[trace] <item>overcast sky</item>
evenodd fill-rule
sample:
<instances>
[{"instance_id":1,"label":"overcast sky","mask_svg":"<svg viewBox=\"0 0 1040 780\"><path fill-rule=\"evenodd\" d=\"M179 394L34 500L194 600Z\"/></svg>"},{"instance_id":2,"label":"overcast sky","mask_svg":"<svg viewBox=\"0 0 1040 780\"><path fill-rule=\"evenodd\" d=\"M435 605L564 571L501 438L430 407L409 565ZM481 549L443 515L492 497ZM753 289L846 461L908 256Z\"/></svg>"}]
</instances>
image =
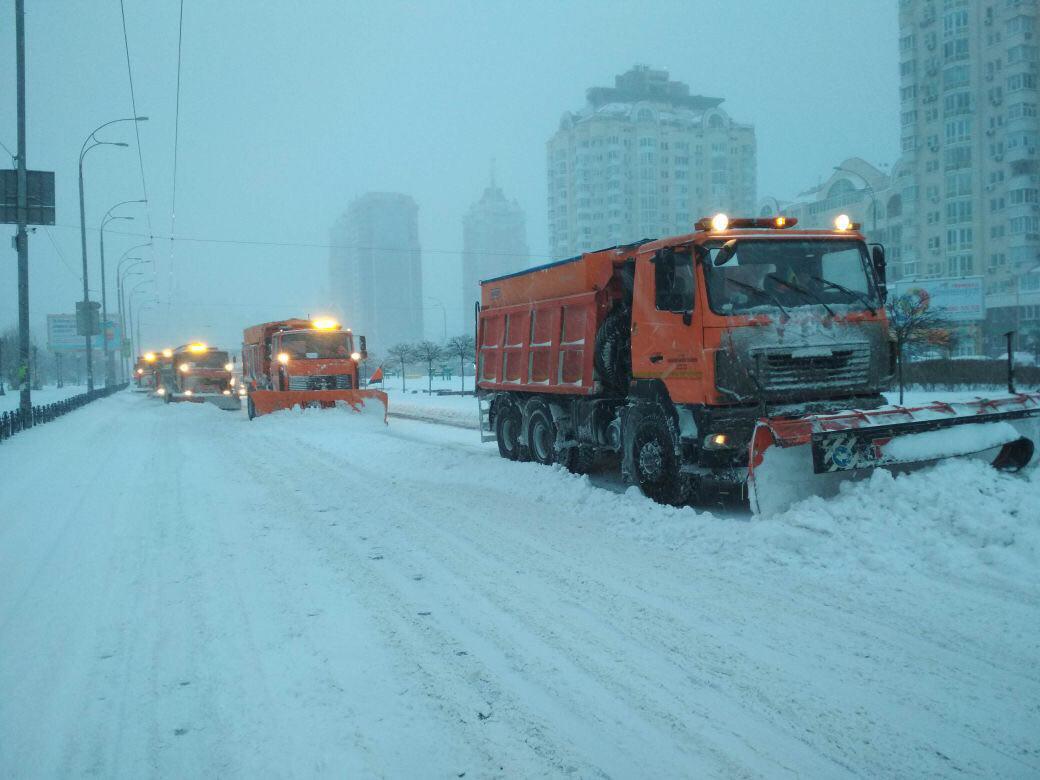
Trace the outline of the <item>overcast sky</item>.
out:
<instances>
[{"instance_id":1,"label":"overcast sky","mask_svg":"<svg viewBox=\"0 0 1040 780\"><path fill-rule=\"evenodd\" d=\"M246 325L279 317L319 313L328 307L328 228L354 197L370 190L406 192L419 204L425 292L449 308L448 334L469 329L469 313L457 312L462 215L486 185L494 158L499 185L526 210L531 263L547 258L545 145L564 111L582 107L586 87L605 85L637 63L666 68L695 93L721 97L734 119L756 125L758 148L758 193L787 198L824 179L844 157L859 156L874 164L895 162L898 140L897 8L896 0L757 0L654 2L407 2L184 0L176 219L172 213L179 0L124 0L138 114L151 117L140 126L143 185L133 125L115 124L99 137L132 144L129 148L97 147L86 156L86 205L92 288L98 288L98 223L109 206L148 194L149 207L126 207L134 222L114 222L106 232L106 259L111 267L128 248L152 235L160 301L143 318L145 341L158 346L199 338L235 348ZM29 168L56 171L57 226L36 231L30 241L32 327L43 342L45 314L72 311L81 294L77 162L82 140L99 124L132 114L119 0L26 0ZM14 0L0 0L0 143L16 148ZM16 322L16 255L6 238L0 248L0 329ZM427 336L440 339L443 316L432 299L425 314Z\"/></svg>"}]
</instances>

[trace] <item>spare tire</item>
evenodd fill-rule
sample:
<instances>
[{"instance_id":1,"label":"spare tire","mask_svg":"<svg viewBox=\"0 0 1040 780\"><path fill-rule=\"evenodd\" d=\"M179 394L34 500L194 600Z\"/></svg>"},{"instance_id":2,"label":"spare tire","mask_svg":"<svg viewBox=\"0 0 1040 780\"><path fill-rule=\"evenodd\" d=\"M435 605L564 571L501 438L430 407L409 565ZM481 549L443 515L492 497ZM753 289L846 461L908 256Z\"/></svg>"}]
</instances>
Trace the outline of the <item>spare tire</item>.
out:
<instances>
[{"instance_id":1,"label":"spare tire","mask_svg":"<svg viewBox=\"0 0 1040 780\"><path fill-rule=\"evenodd\" d=\"M631 357L630 314L628 310L619 306L609 313L597 332L595 341L594 366L601 381L607 389L620 393L627 393L631 376Z\"/></svg>"}]
</instances>

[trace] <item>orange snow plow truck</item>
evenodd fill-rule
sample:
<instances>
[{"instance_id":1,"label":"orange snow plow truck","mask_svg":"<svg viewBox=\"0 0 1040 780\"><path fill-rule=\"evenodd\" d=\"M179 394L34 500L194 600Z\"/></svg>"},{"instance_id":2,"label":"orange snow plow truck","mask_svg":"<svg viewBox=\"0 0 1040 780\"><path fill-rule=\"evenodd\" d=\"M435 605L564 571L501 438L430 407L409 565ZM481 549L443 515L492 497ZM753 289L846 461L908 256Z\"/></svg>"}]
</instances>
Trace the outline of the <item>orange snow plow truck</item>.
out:
<instances>
[{"instance_id":1,"label":"orange snow plow truck","mask_svg":"<svg viewBox=\"0 0 1040 780\"><path fill-rule=\"evenodd\" d=\"M367 401L378 401L386 420L387 396L382 391L360 389L358 364L366 355L365 337L358 335L356 348L353 334L331 319L292 319L255 325L245 330L242 351L243 380L249 419L278 410L314 406L329 408L341 401L356 411L362 411Z\"/></svg>"},{"instance_id":2,"label":"orange snow plow truck","mask_svg":"<svg viewBox=\"0 0 1040 780\"><path fill-rule=\"evenodd\" d=\"M691 234L615 247L482 282L477 321L477 381L482 439L496 440L502 457L586 470L600 452L619 455L623 477L659 503L680 504L716 491L746 495L755 513L771 514L810 494L834 494L840 480L865 476L878 466L900 470L958 455L987 458L998 469L1019 470L1032 459L1040 430L1040 395L1013 392L984 400L905 407L889 406L882 394L894 374L896 355L887 320L884 247L867 245L857 226L842 214L832 230L793 230L795 218L730 219L721 214L699 221Z\"/></svg>"},{"instance_id":3,"label":"orange snow plow truck","mask_svg":"<svg viewBox=\"0 0 1040 780\"><path fill-rule=\"evenodd\" d=\"M240 408L240 399L233 393L234 378L233 373L234 365L227 352L199 341L176 348L172 352L172 361L162 373L162 394L164 402L208 402L222 409L230 411Z\"/></svg>"}]
</instances>

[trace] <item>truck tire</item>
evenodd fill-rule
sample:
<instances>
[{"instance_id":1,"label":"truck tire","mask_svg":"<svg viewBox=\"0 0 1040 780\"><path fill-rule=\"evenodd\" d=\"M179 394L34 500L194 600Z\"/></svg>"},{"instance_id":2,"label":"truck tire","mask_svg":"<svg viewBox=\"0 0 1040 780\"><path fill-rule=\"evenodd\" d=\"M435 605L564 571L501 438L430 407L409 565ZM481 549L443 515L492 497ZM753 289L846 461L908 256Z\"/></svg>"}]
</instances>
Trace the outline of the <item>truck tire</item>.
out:
<instances>
[{"instance_id":1,"label":"truck tire","mask_svg":"<svg viewBox=\"0 0 1040 780\"><path fill-rule=\"evenodd\" d=\"M603 384L609 389L618 392L627 392L631 375L630 313L625 309L620 307L614 309L609 313L597 332L595 340L594 367Z\"/></svg>"},{"instance_id":2,"label":"truck tire","mask_svg":"<svg viewBox=\"0 0 1040 780\"><path fill-rule=\"evenodd\" d=\"M547 405L538 401L527 406L527 447L531 460L544 465L551 465L558 462L556 451L557 426Z\"/></svg>"},{"instance_id":3,"label":"truck tire","mask_svg":"<svg viewBox=\"0 0 1040 780\"><path fill-rule=\"evenodd\" d=\"M501 399L495 405L495 432L500 456L508 460L521 460L521 444L519 438L522 422L522 417L519 409L515 403L508 399Z\"/></svg>"},{"instance_id":4,"label":"truck tire","mask_svg":"<svg viewBox=\"0 0 1040 780\"><path fill-rule=\"evenodd\" d=\"M689 480L680 471L680 461L676 454L673 434L661 412L655 410L642 413L636 421L632 441L632 460L634 467L634 478L644 495L659 503L671 505L680 505L686 502L689 490Z\"/></svg>"},{"instance_id":5,"label":"truck tire","mask_svg":"<svg viewBox=\"0 0 1040 780\"><path fill-rule=\"evenodd\" d=\"M168 388L167 390L163 395L163 400L165 404L170 404L172 399L171 397L172 393Z\"/></svg>"}]
</instances>

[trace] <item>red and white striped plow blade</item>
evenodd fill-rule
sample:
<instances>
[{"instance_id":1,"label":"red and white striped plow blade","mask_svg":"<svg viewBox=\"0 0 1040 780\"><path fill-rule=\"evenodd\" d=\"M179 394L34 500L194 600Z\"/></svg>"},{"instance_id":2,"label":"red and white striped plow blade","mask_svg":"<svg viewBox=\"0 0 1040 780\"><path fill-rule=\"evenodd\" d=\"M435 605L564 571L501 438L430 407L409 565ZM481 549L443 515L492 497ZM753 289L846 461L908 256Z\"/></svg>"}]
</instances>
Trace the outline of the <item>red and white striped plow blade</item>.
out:
<instances>
[{"instance_id":1,"label":"red and white striped plow blade","mask_svg":"<svg viewBox=\"0 0 1040 780\"><path fill-rule=\"evenodd\" d=\"M890 406L868 411L855 410L828 415L812 415L800 418L763 418L758 422L749 449L748 494L753 513L768 516L782 511L797 501L812 495L829 496L837 493L843 481L863 478L879 467L905 471L948 458L971 457L986 459L1001 470L1016 471L1032 461L1040 443L1040 394L1020 394L952 403L937 402L915 407Z\"/></svg>"}]
</instances>

